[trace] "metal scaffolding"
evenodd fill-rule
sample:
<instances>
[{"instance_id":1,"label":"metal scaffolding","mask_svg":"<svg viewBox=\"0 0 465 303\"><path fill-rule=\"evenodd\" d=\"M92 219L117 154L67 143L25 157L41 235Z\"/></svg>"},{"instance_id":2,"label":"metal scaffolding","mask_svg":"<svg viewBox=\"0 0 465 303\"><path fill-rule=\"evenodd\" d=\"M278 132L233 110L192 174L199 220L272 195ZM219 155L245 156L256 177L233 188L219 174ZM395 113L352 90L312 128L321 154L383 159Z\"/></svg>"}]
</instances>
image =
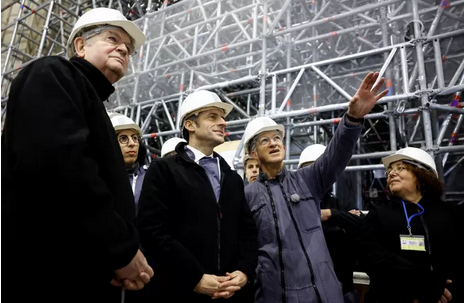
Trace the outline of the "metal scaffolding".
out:
<instances>
[{"instance_id":1,"label":"metal scaffolding","mask_svg":"<svg viewBox=\"0 0 465 303\"><path fill-rule=\"evenodd\" d=\"M78 17L88 9L98 7L109 7L120 10L130 20L139 18L157 7L150 0L147 4L140 1L130 2L123 0L99 0L87 1L53 0L49 1L37 0L13 0L1 8L2 16L2 73L1 77L2 93L2 99L6 97L11 81L21 69L38 58L48 55L66 55L66 43L70 33Z\"/></svg>"},{"instance_id":2,"label":"metal scaffolding","mask_svg":"<svg viewBox=\"0 0 465 303\"><path fill-rule=\"evenodd\" d=\"M147 36L147 41L130 61L130 67L125 77L115 84L116 90L106 105L108 110L124 113L141 125L146 143L158 150L167 138L179 135L179 105L190 92L201 88L216 91L223 100L235 106L227 122L227 140L241 140L247 122L253 117L266 115L285 125L287 153L285 163L294 169L302 149L313 143L327 144L351 97L366 73L382 68L392 50L396 51L384 74L389 94L378 102L372 113L366 116L366 124L352 162L346 170L357 183L357 204L362 206L362 197L373 188L383 191L385 181L376 177L375 171L381 169L380 158L406 146L421 147L435 157L441 178L446 183L448 191L462 194L447 198L463 200L463 122L462 102L464 59L463 44L464 28L463 1L411 0L338 0L186 0L155 11L152 2L93 1L79 4L62 0L45 2L41 5L31 0L23 0L16 19L1 30L12 29L11 40L2 42L2 54L7 52L2 68L2 111L7 97L8 85L19 69L41 55L64 54L65 42L77 15L89 7L104 6L118 8L131 17ZM25 20L39 14L44 23L42 30L33 29ZM36 44L35 53L26 53L17 46L24 40ZM235 168L241 167L241 151L237 150ZM19 4L18 0L2 8L2 14L12 6ZM33 3L35 14L30 8Z\"/></svg>"}]
</instances>

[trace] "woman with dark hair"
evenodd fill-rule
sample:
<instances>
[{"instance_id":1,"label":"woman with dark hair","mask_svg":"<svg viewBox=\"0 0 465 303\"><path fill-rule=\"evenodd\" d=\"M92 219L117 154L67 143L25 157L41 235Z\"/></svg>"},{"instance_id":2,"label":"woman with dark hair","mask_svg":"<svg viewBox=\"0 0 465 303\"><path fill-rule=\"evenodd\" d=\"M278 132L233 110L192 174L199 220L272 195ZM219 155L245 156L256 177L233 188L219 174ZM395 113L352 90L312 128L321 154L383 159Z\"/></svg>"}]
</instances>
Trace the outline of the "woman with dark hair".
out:
<instances>
[{"instance_id":1,"label":"woman with dark hair","mask_svg":"<svg viewBox=\"0 0 465 303\"><path fill-rule=\"evenodd\" d=\"M435 162L429 154L418 148L407 147L398 151L393 155L383 158L383 163L386 168L387 189L392 199L384 204L372 205L362 230L361 243L360 262L370 279L370 288L363 302L370 303L374 302L381 303L387 302L408 303L432 303L463 302L463 206L450 205L442 201L443 184L438 177Z\"/></svg>"}]
</instances>

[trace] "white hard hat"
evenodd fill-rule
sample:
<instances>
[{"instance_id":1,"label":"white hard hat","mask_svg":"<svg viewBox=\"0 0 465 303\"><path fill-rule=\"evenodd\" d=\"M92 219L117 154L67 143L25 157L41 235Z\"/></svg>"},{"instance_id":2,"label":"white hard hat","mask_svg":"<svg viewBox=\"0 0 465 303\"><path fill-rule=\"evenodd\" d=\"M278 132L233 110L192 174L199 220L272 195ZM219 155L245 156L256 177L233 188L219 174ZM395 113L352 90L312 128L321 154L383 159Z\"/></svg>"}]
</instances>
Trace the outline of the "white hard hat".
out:
<instances>
[{"instance_id":1,"label":"white hard hat","mask_svg":"<svg viewBox=\"0 0 465 303\"><path fill-rule=\"evenodd\" d=\"M263 132L276 130L276 131L280 132L281 136L284 136L284 126L276 123L275 121L268 117L257 117L248 123L244 135L244 147L246 155L251 153L249 144L251 139L257 135Z\"/></svg>"},{"instance_id":2,"label":"white hard hat","mask_svg":"<svg viewBox=\"0 0 465 303\"><path fill-rule=\"evenodd\" d=\"M186 142L186 140L177 137L173 137L164 142L161 149L161 157L163 157L167 154L171 152L175 151L176 146L181 142Z\"/></svg>"},{"instance_id":3,"label":"white hard hat","mask_svg":"<svg viewBox=\"0 0 465 303\"><path fill-rule=\"evenodd\" d=\"M117 10L102 7L93 9L85 13L77 20L69 37L67 44L68 54L71 58L74 54L74 39L85 29L94 26L99 26L108 25L120 27L132 38L134 45L134 49L139 48L146 41L146 37L142 31L131 21L128 20Z\"/></svg>"},{"instance_id":4,"label":"white hard hat","mask_svg":"<svg viewBox=\"0 0 465 303\"><path fill-rule=\"evenodd\" d=\"M299 158L299 161L298 168L300 168L302 164L309 162L314 162L319 157L323 154L326 149L326 146L319 144L314 144L305 148L302 152Z\"/></svg>"},{"instance_id":5,"label":"white hard hat","mask_svg":"<svg viewBox=\"0 0 465 303\"><path fill-rule=\"evenodd\" d=\"M412 164L420 164L416 165L426 169L431 170L438 176L436 165L433 158L426 152L422 149L410 147L406 147L397 151L395 154L382 158L382 162L387 170L391 164L391 163L404 160L415 162Z\"/></svg>"},{"instance_id":6,"label":"white hard hat","mask_svg":"<svg viewBox=\"0 0 465 303\"><path fill-rule=\"evenodd\" d=\"M184 120L190 116L190 115L200 111L200 109L205 108L212 107L216 107L223 110L226 117L232 110L233 106L227 103L221 101L217 94L206 90L200 90L194 92L186 97L184 101L181 106L181 116L179 122L179 126L181 130L184 124Z\"/></svg>"},{"instance_id":7,"label":"white hard hat","mask_svg":"<svg viewBox=\"0 0 465 303\"><path fill-rule=\"evenodd\" d=\"M139 136L142 136L142 132L140 128L133 120L126 116L118 113L112 113L110 114L109 115L110 119L115 130L117 132L122 130L131 129L135 130Z\"/></svg>"}]
</instances>

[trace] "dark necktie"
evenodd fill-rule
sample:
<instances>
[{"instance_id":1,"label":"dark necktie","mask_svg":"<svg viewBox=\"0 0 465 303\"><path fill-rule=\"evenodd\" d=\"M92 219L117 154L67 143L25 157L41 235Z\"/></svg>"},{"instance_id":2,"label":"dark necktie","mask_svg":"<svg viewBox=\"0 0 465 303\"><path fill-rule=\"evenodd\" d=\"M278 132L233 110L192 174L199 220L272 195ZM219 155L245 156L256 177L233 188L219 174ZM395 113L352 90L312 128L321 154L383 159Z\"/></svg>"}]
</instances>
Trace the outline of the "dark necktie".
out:
<instances>
[{"instance_id":1,"label":"dark necktie","mask_svg":"<svg viewBox=\"0 0 465 303\"><path fill-rule=\"evenodd\" d=\"M199 160L199 165L203 167L209 179L215 194L215 196L217 201L219 200L220 190L220 182L219 173L218 162L216 158L206 157L204 157Z\"/></svg>"}]
</instances>

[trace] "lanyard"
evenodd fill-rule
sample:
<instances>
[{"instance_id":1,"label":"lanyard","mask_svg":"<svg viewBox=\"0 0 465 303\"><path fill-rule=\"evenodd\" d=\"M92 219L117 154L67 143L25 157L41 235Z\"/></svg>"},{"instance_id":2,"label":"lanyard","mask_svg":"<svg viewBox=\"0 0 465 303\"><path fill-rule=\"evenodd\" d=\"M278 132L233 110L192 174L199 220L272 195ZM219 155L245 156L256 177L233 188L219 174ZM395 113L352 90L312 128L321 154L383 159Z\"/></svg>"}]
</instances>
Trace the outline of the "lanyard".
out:
<instances>
[{"instance_id":1,"label":"lanyard","mask_svg":"<svg viewBox=\"0 0 465 303\"><path fill-rule=\"evenodd\" d=\"M412 236L411 228L410 223L413 217L420 215L424 213L424 209L418 202L417 205L421 210L421 212L413 214L412 216L408 217L407 211L406 208L405 203L402 199L401 201L402 201L405 214L407 221L407 227L409 231L409 235Z\"/></svg>"}]
</instances>

